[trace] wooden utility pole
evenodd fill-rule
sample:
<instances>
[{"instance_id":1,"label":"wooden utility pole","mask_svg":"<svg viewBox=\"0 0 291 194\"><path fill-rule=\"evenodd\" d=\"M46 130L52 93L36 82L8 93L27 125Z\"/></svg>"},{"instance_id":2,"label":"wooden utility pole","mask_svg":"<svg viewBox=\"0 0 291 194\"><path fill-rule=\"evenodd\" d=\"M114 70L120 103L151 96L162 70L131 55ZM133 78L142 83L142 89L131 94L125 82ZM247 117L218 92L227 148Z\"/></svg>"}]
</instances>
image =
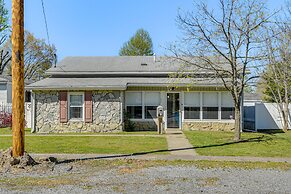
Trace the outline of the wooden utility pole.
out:
<instances>
[{"instance_id":1,"label":"wooden utility pole","mask_svg":"<svg viewBox=\"0 0 291 194\"><path fill-rule=\"evenodd\" d=\"M24 117L24 58L24 14L24 0L12 0L12 38L11 36L12 42L12 117L13 145L13 157L18 157L24 155L24 124L25 126Z\"/></svg>"}]
</instances>

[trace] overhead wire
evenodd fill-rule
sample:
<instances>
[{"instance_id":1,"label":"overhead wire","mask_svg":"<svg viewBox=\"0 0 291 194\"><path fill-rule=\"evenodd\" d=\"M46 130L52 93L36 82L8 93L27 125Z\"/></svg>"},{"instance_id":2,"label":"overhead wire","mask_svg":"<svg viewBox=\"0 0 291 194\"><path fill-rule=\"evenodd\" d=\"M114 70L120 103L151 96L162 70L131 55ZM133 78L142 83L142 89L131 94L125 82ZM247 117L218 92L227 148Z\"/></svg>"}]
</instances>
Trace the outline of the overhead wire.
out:
<instances>
[{"instance_id":1,"label":"overhead wire","mask_svg":"<svg viewBox=\"0 0 291 194\"><path fill-rule=\"evenodd\" d=\"M49 46L51 46L50 41L48 26L48 25L45 9L44 0L41 0L42 8L44 19L46 31L47 37L47 41ZM56 67L57 60L57 56L55 52L54 54L55 62L54 67Z\"/></svg>"},{"instance_id":2,"label":"overhead wire","mask_svg":"<svg viewBox=\"0 0 291 194\"><path fill-rule=\"evenodd\" d=\"M47 19L45 11L44 1L42 0L41 0L42 6L42 8L44 19L46 31L48 44L50 45L50 41L48 28Z\"/></svg>"}]
</instances>

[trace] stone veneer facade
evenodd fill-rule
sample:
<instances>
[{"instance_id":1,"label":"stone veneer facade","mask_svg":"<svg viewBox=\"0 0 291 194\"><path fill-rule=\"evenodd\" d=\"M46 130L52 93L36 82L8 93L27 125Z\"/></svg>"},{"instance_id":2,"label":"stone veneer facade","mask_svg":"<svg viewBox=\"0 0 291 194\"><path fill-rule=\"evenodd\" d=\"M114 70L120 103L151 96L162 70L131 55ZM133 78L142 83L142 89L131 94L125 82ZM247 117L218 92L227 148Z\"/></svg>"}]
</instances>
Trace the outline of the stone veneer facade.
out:
<instances>
[{"instance_id":1,"label":"stone veneer facade","mask_svg":"<svg viewBox=\"0 0 291 194\"><path fill-rule=\"evenodd\" d=\"M55 133L78 132L115 132L123 130L122 117L121 112L122 106L120 92L118 91L92 91L93 119L93 123L86 123L83 121L69 121L66 123L60 123L60 112L59 91L40 91L35 93L35 131L41 133ZM234 122L197 122L190 122L184 121L182 125L182 130L190 130L213 131L230 131L234 130ZM140 131L157 130L157 127L154 121L131 121L134 123L136 131Z\"/></svg>"},{"instance_id":2,"label":"stone veneer facade","mask_svg":"<svg viewBox=\"0 0 291 194\"><path fill-rule=\"evenodd\" d=\"M233 131L234 129L234 122L218 122L212 121L214 122L183 122L183 130L191 130L208 131Z\"/></svg>"},{"instance_id":3,"label":"stone veneer facade","mask_svg":"<svg viewBox=\"0 0 291 194\"><path fill-rule=\"evenodd\" d=\"M40 91L42 92L35 92L35 126L36 132L43 133L49 133L82 132L109 132L122 131L121 99L119 90L115 92L109 91L92 91L93 119L93 123L86 123L83 121L69 121L66 123L60 123L60 111L59 92L55 91L50 91L46 92Z\"/></svg>"}]
</instances>

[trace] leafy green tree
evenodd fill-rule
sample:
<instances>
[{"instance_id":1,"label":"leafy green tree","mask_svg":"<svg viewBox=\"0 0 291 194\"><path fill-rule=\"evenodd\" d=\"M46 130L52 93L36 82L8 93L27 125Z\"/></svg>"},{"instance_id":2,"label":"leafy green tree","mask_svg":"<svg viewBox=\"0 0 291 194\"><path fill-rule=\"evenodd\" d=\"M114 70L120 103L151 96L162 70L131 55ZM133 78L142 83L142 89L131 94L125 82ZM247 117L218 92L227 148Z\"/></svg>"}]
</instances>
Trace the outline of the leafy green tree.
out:
<instances>
[{"instance_id":1,"label":"leafy green tree","mask_svg":"<svg viewBox=\"0 0 291 194\"><path fill-rule=\"evenodd\" d=\"M129 41L125 43L124 44L120 50L119 53L120 56L149 56L153 55L153 45L152 40L148 32L143 29L139 29L134 35L135 36L131 37Z\"/></svg>"},{"instance_id":2,"label":"leafy green tree","mask_svg":"<svg viewBox=\"0 0 291 194\"><path fill-rule=\"evenodd\" d=\"M54 45L50 45L46 44L45 40L41 39L37 39L33 34L27 31L25 31L24 52L24 73L25 79L30 80L36 81L41 79L45 77L45 71L50 68L54 64L56 59L55 60L56 49ZM9 65L8 71L7 75L11 75L11 66Z\"/></svg>"},{"instance_id":3,"label":"leafy green tree","mask_svg":"<svg viewBox=\"0 0 291 194\"><path fill-rule=\"evenodd\" d=\"M11 55L10 55L8 47L7 38L9 34L10 27L8 23L9 18L8 15L8 11L5 7L5 5L4 0L0 0L0 74L2 74L9 63L11 59Z\"/></svg>"}]
</instances>

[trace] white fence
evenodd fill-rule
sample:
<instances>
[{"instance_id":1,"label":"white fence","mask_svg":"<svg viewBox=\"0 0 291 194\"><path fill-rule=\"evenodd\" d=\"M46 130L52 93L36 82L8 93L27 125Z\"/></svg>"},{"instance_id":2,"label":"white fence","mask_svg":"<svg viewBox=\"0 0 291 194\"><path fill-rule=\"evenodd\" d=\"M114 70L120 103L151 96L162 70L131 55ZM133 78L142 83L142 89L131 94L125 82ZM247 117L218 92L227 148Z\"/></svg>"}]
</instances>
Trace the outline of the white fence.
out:
<instances>
[{"instance_id":1,"label":"white fence","mask_svg":"<svg viewBox=\"0 0 291 194\"><path fill-rule=\"evenodd\" d=\"M283 127L283 118L279 108L277 104L275 103L256 103L255 107L256 127L257 130L272 129L282 129ZM290 120L290 116L291 112L289 112L289 130L291 126ZM288 106L291 108L291 105Z\"/></svg>"},{"instance_id":2,"label":"white fence","mask_svg":"<svg viewBox=\"0 0 291 194\"><path fill-rule=\"evenodd\" d=\"M254 103L244 103L244 129L247 130L267 130L282 129L283 127L283 120L282 115L278 106L276 103L267 103L258 102ZM291 129L291 110L289 114L289 129ZM291 109L291 105L289 105L289 111Z\"/></svg>"},{"instance_id":3,"label":"white fence","mask_svg":"<svg viewBox=\"0 0 291 194\"><path fill-rule=\"evenodd\" d=\"M12 108L12 104L10 103L1 103L0 106L0 126L5 127L11 126L11 122ZM30 102L26 102L25 105L25 120L26 128L31 128L31 104Z\"/></svg>"},{"instance_id":4,"label":"white fence","mask_svg":"<svg viewBox=\"0 0 291 194\"><path fill-rule=\"evenodd\" d=\"M10 103L1 103L0 106L0 112L11 113L12 113L12 104Z\"/></svg>"}]
</instances>

